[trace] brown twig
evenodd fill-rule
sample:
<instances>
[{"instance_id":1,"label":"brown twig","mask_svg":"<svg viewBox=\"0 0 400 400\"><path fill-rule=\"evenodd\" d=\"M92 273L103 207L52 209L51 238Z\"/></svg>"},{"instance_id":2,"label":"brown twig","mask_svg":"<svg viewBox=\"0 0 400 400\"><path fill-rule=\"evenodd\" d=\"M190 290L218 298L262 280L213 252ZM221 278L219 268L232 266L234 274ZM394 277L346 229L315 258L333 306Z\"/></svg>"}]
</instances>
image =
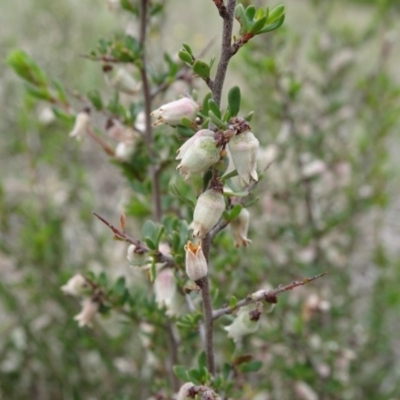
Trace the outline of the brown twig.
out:
<instances>
[{"instance_id":1,"label":"brown twig","mask_svg":"<svg viewBox=\"0 0 400 400\"><path fill-rule=\"evenodd\" d=\"M152 183L152 193L153 217L156 221L160 221L162 215L160 182L159 177L159 166L155 163L156 155L154 150L153 135L150 113L151 113L151 105L152 99L150 86L148 78L147 70L145 46L147 29L148 13L148 0L141 0L140 24L139 41L141 49L141 61L140 72L143 85L144 106L145 118L145 137L144 137L149 153L151 159L150 172Z\"/></svg>"},{"instance_id":2,"label":"brown twig","mask_svg":"<svg viewBox=\"0 0 400 400\"><path fill-rule=\"evenodd\" d=\"M93 215L106 225L114 233L114 237L118 240L124 241L131 244L135 245L137 249L141 250L144 253L151 251L147 246L147 245L139 240L133 238L120 229L116 227L109 222L104 218L95 212L93 212ZM164 263L169 267L175 266L175 260L171 257L160 252L154 252L153 255L157 262Z\"/></svg>"},{"instance_id":3,"label":"brown twig","mask_svg":"<svg viewBox=\"0 0 400 400\"><path fill-rule=\"evenodd\" d=\"M233 22L236 3L236 0L228 0L226 8L226 12L223 16L223 28L221 50L221 54L217 69L216 75L214 81L213 88L212 92L214 101L220 106L222 91L230 58L232 57L231 46L232 38Z\"/></svg>"},{"instance_id":4,"label":"brown twig","mask_svg":"<svg viewBox=\"0 0 400 400\"><path fill-rule=\"evenodd\" d=\"M101 146L106 154L112 157L116 156L115 155L115 152L101 137L96 134L92 128L88 127L86 129L86 133L97 143Z\"/></svg>"},{"instance_id":5,"label":"brown twig","mask_svg":"<svg viewBox=\"0 0 400 400\"><path fill-rule=\"evenodd\" d=\"M277 303L277 295L278 295L284 292L289 291L299 286L305 285L327 274L326 272L319 274L314 276L310 278L305 278L300 281L295 281L287 285L281 286L275 289L267 291L259 291L254 295L250 295L243 299L237 302L237 304L233 307L227 306L217 310L213 310L213 319L216 319L225 314L229 314L246 305L265 300L270 303Z\"/></svg>"}]
</instances>

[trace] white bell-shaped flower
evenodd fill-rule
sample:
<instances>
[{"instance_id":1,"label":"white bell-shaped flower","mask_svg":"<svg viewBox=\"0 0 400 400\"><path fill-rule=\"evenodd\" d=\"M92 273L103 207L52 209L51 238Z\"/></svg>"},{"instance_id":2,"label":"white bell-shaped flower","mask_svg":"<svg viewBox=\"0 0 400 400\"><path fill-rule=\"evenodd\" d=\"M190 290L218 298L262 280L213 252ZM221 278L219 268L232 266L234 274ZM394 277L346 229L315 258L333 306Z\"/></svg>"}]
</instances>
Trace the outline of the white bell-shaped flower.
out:
<instances>
[{"instance_id":1,"label":"white bell-shaped flower","mask_svg":"<svg viewBox=\"0 0 400 400\"><path fill-rule=\"evenodd\" d=\"M186 272L190 279L195 282L201 279L207 275L208 268L206 259L202 250L201 245L201 241L196 245L189 241L184 247L186 254Z\"/></svg>"},{"instance_id":2,"label":"white bell-shaped flower","mask_svg":"<svg viewBox=\"0 0 400 400\"><path fill-rule=\"evenodd\" d=\"M193 230L193 237L203 238L219 221L225 209L225 205L224 196L219 192L213 189L209 189L200 195L197 201L194 212L193 221L190 226Z\"/></svg>"},{"instance_id":3,"label":"white bell-shaped flower","mask_svg":"<svg viewBox=\"0 0 400 400\"><path fill-rule=\"evenodd\" d=\"M184 146L182 159L177 169L186 181L191 175L202 173L219 161L220 157L220 151L215 142L214 138L210 136L200 136L193 139L189 146ZM180 156L181 150L178 156Z\"/></svg>"},{"instance_id":4,"label":"white bell-shaped flower","mask_svg":"<svg viewBox=\"0 0 400 400\"><path fill-rule=\"evenodd\" d=\"M178 100L168 103L153 111L150 115L156 118L156 121L152 124L155 126L162 124L175 125L180 125L181 119L185 117L192 121L196 118L197 114L198 106L194 100L190 98L185 97Z\"/></svg>"},{"instance_id":5,"label":"white bell-shaped flower","mask_svg":"<svg viewBox=\"0 0 400 400\"><path fill-rule=\"evenodd\" d=\"M256 170L257 164L257 155L259 147L259 142L252 132L247 131L236 135L230 140L228 145L231 153L232 160L240 178L242 187L251 182L251 180L258 181L258 175Z\"/></svg>"},{"instance_id":6,"label":"white bell-shaped flower","mask_svg":"<svg viewBox=\"0 0 400 400\"><path fill-rule=\"evenodd\" d=\"M256 332L259 326L259 318L253 318L250 312L254 310L254 306L249 305L243 307L239 309L238 313L232 324L224 328L228 333L228 337L233 339L236 342L241 338L246 335Z\"/></svg>"},{"instance_id":7,"label":"white bell-shaped flower","mask_svg":"<svg viewBox=\"0 0 400 400\"><path fill-rule=\"evenodd\" d=\"M231 221L231 226L233 238L235 243L235 247L240 247L242 246L247 247L250 242L252 241L247 238L250 218L250 214L248 210L244 208L242 208L238 216Z\"/></svg>"}]
</instances>

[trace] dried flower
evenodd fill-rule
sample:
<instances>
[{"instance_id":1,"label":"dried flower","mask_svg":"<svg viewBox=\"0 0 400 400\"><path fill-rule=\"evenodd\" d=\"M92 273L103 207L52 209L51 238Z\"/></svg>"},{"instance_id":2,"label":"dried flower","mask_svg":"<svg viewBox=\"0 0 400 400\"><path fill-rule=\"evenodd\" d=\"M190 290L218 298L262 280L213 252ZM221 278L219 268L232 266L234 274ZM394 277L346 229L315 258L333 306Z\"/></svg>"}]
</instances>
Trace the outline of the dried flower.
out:
<instances>
[{"instance_id":1,"label":"dried flower","mask_svg":"<svg viewBox=\"0 0 400 400\"><path fill-rule=\"evenodd\" d=\"M90 117L88 112L84 111L78 113L76 117L75 122L73 129L69 134L70 137L75 137L78 141L82 140L86 133L86 129L89 127L90 123Z\"/></svg>"},{"instance_id":2,"label":"dried flower","mask_svg":"<svg viewBox=\"0 0 400 400\"><path fill-rule=\"evenodd\" d=\"M186 117L192 121L196 118L198 107L197 103L190 98L185 97L178 100L168 103L153 111L150 115L156 118L156 120L153 125L167 124L172 125L179 125L182 118Z\"/></svg>"},{"instance_id":3,"label":"dried flower","mask_svg":"<svg viewBox=\"0 0 400 400\"><path fill-rule=\"evenodd\" d=\"M252 318L251 313L254 309L254 306L245 306L239 309L238 313L235 319L232 324L224 328L228 333L228 337L233 339L236 343L241 337L256 332L259 326L259 319Z\"/></svg>"},{"instance_id":4,"label":"dried flower","mask_svg":"<svg viewBox=\"0 0 400 400\"><path fill-rule=\"evenodd\" d=\"M219 221L225 209L225 203L223 195L214 189L209 189L200 195L197 201L194 212L193 221L190 226L193 230L193 236L196 237L203 238Z\"/></svg>"},{"instance_id":5,"label":"dried flower","mask_svg":"<svg viewBox=\"0 0 400 400\"><path fill-rule=\"evenodd\" d=\"M190 279L195 282L201 279L207 275L208 266L205 257L201 248L201 241L196 245L189 241L184 247L186 254L186 272Z\"/></svg>"},{"instance_id":6,"label":"dried flower","mask_svg":"<svg viewBox=\"0 0 400 400\"><path fill-rule=\"evenodd\" d=\"M251 179L258 182L258 177L256 169L257 163L257 156L259 145L259 141L249 130L243 133L235 135L230 141L228 146L231 153L233 163L237 171L241 181L241 185L244 186L250 183Z\"/></svg>"},{"instance_id":7,"label":"dried flower","mask_svg":"<svg viewBox=\"0 0 400 400\"><path fill-rule=\"evenodd\" d=\"M96 301L94 301L90 298L83 300L82 307L82 309L80 313L74 317L74 319L79 322L78 323L80 327L89 326L87 327L92 327L92 322L99 308L99 303Z\"/></svg>"},{"instance_id":8,"label":"dried flower","mask_svg":"<svg viewBox=\"0 0 400 400\"><path fill-rule=\"evenodd\" d=\"M175 316L180 314L181 306L179 295L177 288L175 277L172 269L168 268L158 271L154 284L155 297L159 308L161 308L165 306L167 310L166 315L169 316Z\"/></svg>"},{"instance_id":9,"label":"dried flower","mask_svg":"<svg viewBox=\"0 0 400 400\"><path fill-rule=\"evenodd\" d=\"M68 282L64 285L61 288L61 289L65 295L66 294L78 297L78 296L82 296L88 293L88 288L89 290L90 286L85 277L80 274L75 274L74 276L70 278Z\"/></svg>"},{"instance_id":10,"label":"dried flower","mask_svg":"<svg viewBox=\"0 0 400 400\"><path fill-rule=\"evenodd\" d=\"M187 382L183 385L182 385L179 391L177 396L177 400L188 400L192 398L193 397L188 397L188 390L195 386L192 382Z\"/></svg>"},{"instance_id":11,"label":"dried flower","mask_svg":"<svg viewBox=\"0 0 400 400\"><path fill-rule=\"evenodd\" d=\"M247 236L249 226L250 214L248 210L244 208L242 208L239 214L236 218L231 221L231 225L233 237L235 242L235 247L239 247L242 246L247 247L248 243L251 243L251 240L248 239Z\"/></svg>"},{"instance_id":12,"label":"dried flower","mask_svg":"<svg viewBox=\"0 0 400 400\"><path fill-rule=\"evenodd\" d=\"M178 165L177 169L186 181L192 174L202 173L219 161L220 157L220 151L217 147L213 137L207 136L199 136L194 138L193 142L188 146L183 145L179 151L179 158L183 152L181 163ZM182 147L184 148L182 152Z\"/></svg>"}]
</instances>

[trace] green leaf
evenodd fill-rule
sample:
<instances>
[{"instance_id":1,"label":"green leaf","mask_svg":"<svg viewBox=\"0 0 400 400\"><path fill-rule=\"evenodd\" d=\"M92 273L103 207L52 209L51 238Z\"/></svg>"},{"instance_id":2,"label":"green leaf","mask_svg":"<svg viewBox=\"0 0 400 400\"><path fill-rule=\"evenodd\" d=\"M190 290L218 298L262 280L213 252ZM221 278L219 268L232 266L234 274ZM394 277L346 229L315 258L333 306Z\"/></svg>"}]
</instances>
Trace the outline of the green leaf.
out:
<instances>
[{"instance_id":1,"label":"green leaf","mask_svg":"<svg viewBox=\"0 0 400 400\"><path fill-rule=\"evenodd\" d=\"M160 242L163 234L165 233L165 227L162 225L161 225L158 231L156 239L156 243L155 243L158 249L158 247Z\"/></svg>"},{"instance_id":2,"label":"green leaf","mask_svg":"<svg viewBox=\"0 0 400 400\"><path fill-rule=\"evenodd\" d=\"M193 369L191 370L190 370L188 374L189 376L189 380L193 382L193 383L198 385L202 383L202 375L200 371Z\"/></svg>"},{"instance_id":3,"label":"green leaf","mask_svg":"<svg viewBox=\"0 0 400 400\"><path fill-rule=\"evenodd\" d=\"M144 240L147 245L149 248L149 249L154 251L157 250L157 247L153 240L149 237L145 237Z\"/></svg>"},{"instance_id":4,"label":"green leaf","mask_svg":"<svg viewBox=\"0 0 400 400\"><path fill-rule=\"evenodd\" d=\"M237 86L233 86L230 90L228 94L228 101L230 113L231 117L237 116L240 110L241 96L240 88Z\"/></svg>"},{"instance_id":5,"label":"green leaf","mask_svg":"<svg viewBox=\"0 0 400 400\"><path fill-rule=\"evenodd\" d=\"M267 21L268 24L271 24L279 19L283 16L285 12L285 8L284 5L279 5L276 7L269 13Z\"/></svg>"},{"instance_id":6,"label":"green leaf","mask_svg":"<svg viewBox=\"0 0 400 400\"><path fill-rule=\"evenodd\" d=\"M57 80L55 80L54 79L53 84L56 90L58 99L61 102L65 104L68 104L68 100L66 92L62 83Z\"/></svg>"},{"instance_id":7,"label":"green leaf","mask_svg":"<svg viewBox=\"0 0 400 400\"><path fill-rule=\"evenodd\" d=\"M133 13L134 14L138 15L138 6L133 5L130 0L120 0L120 2L121 8L125 10Z\"/></svg>"},{"instance_id":8,"label":"green leaf","mask_svg":"<svg viewBox=\"0 0 400 400\"><path fill-rule=\"evenodd\" d=\"M95 89L90 91L87 94L87 96L91 102L95 109L99 111L103 109L103 103L100 94L98 90Z\"/></svg>"},{"instance_id":9,"label":"green leaf","mask_svg":"<svg viewBox=\"0 0 400 400\"><path fill-rule=\"evenodd\" d=\"M245 13L247 21L252 22L256 13L256 7L253 5L249 5L246 9Z\"/></svg>"},{"instance_id":10,"label":"green leaf","mask_svg":"<svg viewBox=\"0 0 400 400\"><path fill-rule=\"evenodd\" d=\"M184 43L182 44L183 48L187 51L185 52L189 53L192 57L193 53L191 47L186 43Z\"/></svg>"},{"instance_id":11,"label":"green leaf","mask_svg":"<svg viewBox=\"0 0 400 400\"><path fill-rule=\"evenodd\" d=\"M207 366L207 362L206 355L204 351L202 351L199 356L198 359L198 366L199 370Z\"/></svg>"},{"instance_id":12,"label":"green leaf","mask_svg":"<svg viewBox=\"0 0 400 400\"><path fill-rule=\"evenodd\" d=\"M217 117L214 113L213 111L209 110L209 115L211 122L219 128L222 129L226 130L228 127L228 125Z\"/></svg>"},{"instance_id":13,"label":"green leaf","mask_svg":"<svg viewBox=\"0 0 400 400\"><path fill-rule=\"evenodd\" d=\"M232 209L229 214L229 220L231 221L237 217L240 213L242 209L243 208L241 204L236 204Z\"/></svg>"},{"instance_id":14,"label":"green leaf","mask_svg":"<svg viewBox=\"0 0 400 400\"><path fill-rule=\"evenodd\" d=\"M27 93L33 97L41 100L52 101L53 99L51 95L48 91L47 88L43 88L35 86L29 83L26 83L25 86Z\"/></svg>"},{"instance_id":15,"label":"green leaf","mask_svg":"<svg viewBox=\"0 0 400 400\"><path fill-rule=\"evenodd\" d=\"M180 50L178 54L178 57L183 61L191 65L193 64L193 59L191 55L185 51L181 50Z\"/></svg>"},{"instance_id":16,"label":"green leaf","mask_svg":"<svg viewBox=\"0 0 400 400\"><path fill-rule=\"evenodd\" d=\"M237 192L230 190L226 188L224 188L224 190L223 195L226 197L246 197L250 194L249 193L248 191L241 191Z\"/></svg>"},{"instance_id":17,"label":"green leaf","mask_svg":"<svg viewBox=\"0 0 400 400\"><path fill-rule=\"evenodd\" d=\"M156 276L156 264L153 258L152 260L150 270L150 279L151 283L154 283Z\"/></svg>"},{"instance_id":18,"label":"green leaf","mask_svg":"<svg viewBox=\"0 0 400 400\"><path fill-rule=\"evenodd\" d=\"M192 121L188 118L187 117L183 117L180 122L181 125L187 128L191 128L191 130L193 130L192 125L193 125Z\"/></svg>"},{"instance_id":19,"label":"green leaf","mask_svg":"<svg viewBox=\"0 0 400 400\"><path fill-rule=\"evenodd\" d=\"M231 296L230 300L229 301L229 305L231 309L232 307L232 309L236 307L238 301L236 297L235 296Z\"/></svg>"},{"instance_id":20,"label":"green leaf","mask_svg":"<svg viewBox=\"0 0 400 400\"><path fill-rule=\"evenodd\" d=\"M208 93L207 93L203 100L201 113L203 114L201 115L208 117L209 105L208 103L212 96L212 93L210 92Z\"/></svg>"},{"instance_id":21,"label":"green leaf","mask_svg":"<svg viewBox=\"0 0 400 400\"><path fill-rule=\"evenodd\" d=\"M195 133L194 129L186 126L180 125L179 124L176 128L177 133L179 136L188 137L192 137Z\"/></svg>"},{"instance_id":22,"label":"green leaf","mask_svg":"<svg viewBox=\"0 0 400 400\"><path fill-rule=\"evenodd\" d=\"M187 382L190 381L187 369L183 366L178 365L173 367L174 374L183 382Z\"/></svg>"},{"instance_id":23,"label":"green leaf","mask_svg":"<svg viewBox=\"0 0 400 400\"><path fill-rule=\"evenodd\" d=\"M251 121L254 114L254 111L252 111L248 113L244 118L247 122L250 122Z\"/></svg>"},{"instance_id":24,"label":"green leaf","mask_svg":"<svg viewBox=\"0 0 400 400\"><path fill-rule=\"evenodd\" d=\"M69 114L62 110L56 107L53 107L52 110L55 116L62 121L72 125L75 119L75 118L73 115Z\"/></svg>"},{"instance_id":25,"label":"green leaf","mask_svg":"<svg viewBox=\"0 0 400 400\"><path fill-rule=\"evenodd\" d=\"M285 19L285 15L282 15L278 20L271 24L266 26L266 27L259 31L258 34L265 33L278 29L283 23Z\"/></svg>"},{"instance_id":26,"label":"green leaf","mask_svg":"<svg viewBox=\"0 0 400 400\"><path fill-rule=\"evenodd\" d=\"M238 175L238 173L236 169L227 174L222 177L222 180L225 181Z\"/></svg>"},{"instance_id":27,"label":"green leaf","mask_svg":"<svg viewBox=\"0 0 400 400\"><path fill-rule=\"evenodd\" d=\"M253 24L249 32L253 34L258 34L261 29L263 28L266 22L267 19L264 15L264 17L262 17Z\"/></svg>"},{"instance_id":28,"label":"green leaf","mask_svg":"<svg viewBox=\"0 0 400 400\"><path fill-rule=\"evenodd\" d=\"M221 118L221 112L218 106L214 100L215 99L210 98L208 101L208 108L210 112L210 110L219 118Z\"/></svg>"},{"instance_id":29,"label":"green leaf","mask_svg":"<svg viewBox=\"0 0 400 400\"><path fill-rule=\"evenodd\" d=\"M147 220L144 224L142 229L142 233L143 237L148 237L151 239L155 239L157 235L157 228L153 221L149 220Z\"/></svg>"},{"instance_id":30,"label":"green leaf","mask_svg":"<svg viewBox=\"0 0 400 400\"><path fill-rule=\"evenodd\" d=\"M120 297L124 295L126 290L125 279L126 278L122 276L118 278L114 285L113 291L116 296Z\"/></svg>"},{"instance_id":31,"label":"green leaf","mask_svg":"<svg viewBox=\"0 0 400 400\"><path fill-rule=\"evenodd\" d=\"M239 366L239 368L243 373L250 372L256 372L260 370L263 364L262 361L257 361L257 360Z\"/></svg>"},{"instance_id":32,"label":"green leaf","mask_svg":"<svg viewBox=\"0 0 400 400\"><path fill-rule=\"evenodd\" d=\"M242 35L243 35L247 32L248 28L248 21L247 19L245 10L242 4L238 4L235 9L235 17L238 22L239 22L241 27L240 30L239 34Z\"/></svg>"},{"instance_id":33,"label":"green leaf","mask_svg":"<svg viewBox=\"0 0 400 400\"><path fill-rule=\"evenodd\" d=\"M210 72L210 68L208 64L201 60L197 59L194 63L192 67L194 72L201 77L205 79L209 78Z\"/></svg>"},{"instance_id":34,"label":"green leaf","mask_svg":"<svg viewBox=\"0 0 400 400\"><path fill-rule=\"evenodd\" d=\"M35 86L43 87L47 87L47 82L46 75L36 62L25 52L21 50L13 50L8 56L6 60L7 64L10 65L19 76L30 83Z\"/></svg>"}]
</instances>

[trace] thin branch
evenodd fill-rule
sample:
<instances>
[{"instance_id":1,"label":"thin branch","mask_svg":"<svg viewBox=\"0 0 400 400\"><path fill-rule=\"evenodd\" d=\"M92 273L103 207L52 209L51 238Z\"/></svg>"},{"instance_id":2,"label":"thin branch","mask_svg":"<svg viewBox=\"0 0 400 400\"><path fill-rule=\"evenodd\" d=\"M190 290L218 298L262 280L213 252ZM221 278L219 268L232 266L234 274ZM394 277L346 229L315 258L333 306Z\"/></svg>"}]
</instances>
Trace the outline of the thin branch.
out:
<instances>
[{"instance_id":1,"label":"thin branch","mask_svg":"<svg viewBox=\"0 0 400 400\"><path fill-rule=\"evenodd\" d=\"M106 154L113 157L115 156L115 151L99 136L94 132L94 130L89 127L86 128L86 133L97 143L101 146Z\"/></svg>"},{"instance_id":2,"label":"thin branch","mask_svg":"<svg viewBox=\"0 0 400 400\"><path fill-rule=\"evenodd\" d=\"M223 17L223 28L221 48L221 56L218 64L217 71L214 81L213 88L213 98L219 107L220 106L222 91L230 58L232 57L231 46L234 14L236 5L236 0L228 0L226 8L226 13ZM219 3L217 0L216 5Z\"/></svg>"},{"instance_id":3,"label":"thin branch","mask_svg":"<svg viewBox=\"0 0 400 400\"><path fill-rule=\"evenodd\" d=\"M144 106L145 118L145 140L149 153L151 159L150 172L152 183L152 193L153 217L156 221L160 221L162 215L161 200L161 193L159 175L159 168L155 163L156 154L154 150L153 135L150 113L151 113L151 103L152 99L150 86L146 68L146 57L145 46L147 29L148 13L148 0L141 0L140 26L139 31L139 41L141 49L141 61L140 72L143 85Z\"/></svg>"},{"instance_id":4,"label":"thin branch","mask_svg":"<svg viewBox=\"0 0 400 400\"><path fill-rule=\"evenodd\" d=\"M143 251L143 253L151 251L146 244L138 240L133 238L120 229L116 227L109 222L104 218L95 212L92 214L107 226L107 227L111 229L114 234L115 239L127 242L134 245L139 249ZM175 260L170 256L164 254L158 251L159 252L152 253L158 263L165 263L169 268L175 266Z\"/></svg>"},{"instance_id":5,"label":"thin branch","mask_svg":"<svg viewBox=\"0 0 400 400\"><path fill-rule=\"evenodd\" d=\"M204 323L206 344L205 353L206 351L207 366L208 370L212 376L215 375L215 362L214 357L213 334L213 315L211 293L210 294L209 281L208 276L205 276L200 283L202 298L203 302L204 314Z\"/></svg>"},{"instance_id":6,"label":"thin branch","mask_svg":"<svg viewBox=\"0 0 400 400\"><path fill-rule=\"evenodd\" d=\"M219 12L219 15L224 19L228 17L228 14L227 9L224 3L224 0L213 0Z\"/></svg>"},{"instance_id":7,"label":"thin branch","mask_svg":"<svg viewBox=\"0 0 400 400\"><path fill-rule=\"evenodd\" d=\"M264 300L270 303L277 303L277 295L278 295L284 292L289 291L299 286L305 285L327 274L326 272L319 274L314 276L310 278L305 278L300 281L295 281L291 283L284 286L280 286L275 289L267 291L260 291L253 295L250 295L243 299L237 302L236 306L232 307L228 306L213 311L213 319L216 319L223 315L231 313L244 306L257 302Z\"/></svg>"}]
</instances>

